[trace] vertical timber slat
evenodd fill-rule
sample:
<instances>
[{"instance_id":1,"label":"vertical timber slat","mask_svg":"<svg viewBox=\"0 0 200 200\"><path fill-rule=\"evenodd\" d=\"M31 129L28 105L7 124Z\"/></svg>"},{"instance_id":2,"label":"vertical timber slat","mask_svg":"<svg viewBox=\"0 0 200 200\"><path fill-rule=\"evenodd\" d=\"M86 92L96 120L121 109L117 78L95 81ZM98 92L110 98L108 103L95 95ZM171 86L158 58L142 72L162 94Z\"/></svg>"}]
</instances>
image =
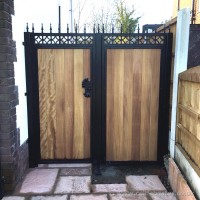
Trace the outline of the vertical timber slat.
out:
<instances>
[{"instance_id":1,"label":"vertical timber slat","mask_svg":"<svg viewBox=\"0 0 200 200\"><path fill-rule=\"evenodd\" d=\"M66 51L65 52L65 66L67 66L67 68L65 68L65 100L66 104L65 115L65 120L66 120L65 124L66 142L66 149L65 154L66 152L66 158L72 158L73 156L73 139L74 121L74 79L74 58L73 53L74 55L74 50L70 49Z\"/></svg>"},{"instance_id":2,"label":"vertical timber slat","mask_svg":"<svg viewBox=\"0 0 200 200\"><path fill-rule=\"evenodd\" d=\"M86 148L84 148L84 157L88 157L89 159L90 155L90 123L87 122L90 121L91 117L90 109L91 99L92 98L84 98L83 109L84 109L83 114L84 112L84 126L83 131L84 139L84 147L88 147ZM83 70L84 68L83 74L83 78L87 78L91 77L90 72L90 50L87 49L83 51Z\"/></svg>"},{"instance_id":3,"label":"vertical timber slat","mask_svg":"<svg viewBox=\"0 0 200 200\"><path fill-rule=\"evenodd\" d=\"M140 138L141 120L141 93L142 77L142 60L140 59L141 51L132 51L132 58L133 62L131 66L133 68L134 68L132 77L133 81L133 86L132 84L133 90L132 88L133 94L132 92L133 98L133 103L132 101L133 106L132 111L133 118L132 119L134 123L132 123L132 137L134 138L132 142L132 150L133 160L140 160ZM135 66L141 66L141 67L133 67Z\"/></svg>"},{"instance_id":4,"label":"vertical timber slat","mask_svg":"<svg viewBox=\"0 0 200 200\"><path fill-rule=\"evenodd\" d=\"M132 61L133 63L132 56L132 52L130 51L125 51L124 60L124 75L123 80L124 78L124 88L123 86L124 94L121 96L124 96L123 107L123 113L124 119L123 128L124 134L122 146L123 145L125 144L130 147L132 145L133 137L132 132L132 128L131 123L132 125L133 116L131 112L133 106L132 101L133 103L133 95L132 92L134 91L129 89L132 88L133 82L133 77L132 79L133 74ZM126 160L132 157L132 148L127 149L123 148L123 153L122 155Z\"/></svg>"},{"instance_id":5,"label":"vertical timber slat","mask_svg":"<svg viewBox=\"0 0 200 200\"><path fill-rule=\"evenodd\" d=\"M56 145L54 152L55 150L55 158L60 159L64 158L65 156L65 111L65 98L64 94L65 90L64 85L65 80L64 73L65 70L64 65L64 50L54 50L55 52L55 58L56 78L55 82L56 86L56 106L55 104L56 110L56 126L54 138L55 139L54 142Z\"/></svg>"},{"instance_id":6,"label":"vertical timber slat","mask_svg":"<svg viewBox=\"0 0 200 200\"><path fill-rule=\"evenodd\" d=\"M158 124L159 100L159 90L160 80L159 75L160 77L160 69L159 67L160 63L160 59L154 59L156 60L151 60L150 65L151 67L152 65L151 72L151 91L150 96L151 94L150 109L150 127L149 146L149 156L151 160L155 160L157 159L156 155L157 155L158 129ZM161 56L161 55L159 50L151 52L153 53L150 55L155 58L155 57L160 58Z\"/></svg>"},{"instance_id":7,"label":"vertical timber slat","mask_svg":"<svg viewBox=\"0 0 200 200\"><path fill-rule=\"evenodd\" d=\"M55 55L53 50L47 50L45 51L41 49L42 50L38 50L39 64L39 85L40 107L40 129L41 133L40 144L43 148L41 148L41 157L44 157L45 159L49 159L54 157L55 153L55 144L54 142L56 126L56 117L55 119L56 112L55 108L56 100L56 89L55 78L56 70L54 64L54 59Z\"/></svg>"},{"instance_id":8,"label":"vertical timber slat","mask_svg":"<svg viewBox=\"0 0 200 200\"><path fill-rule=\"evenodd\" d=\"M142 66L142 90L140 96L141 94L141 123L142 123L140 131L140 160L144 160L144 161L148 159L149 149L149 142L150 124L150 106L149 104L150 100L150 96L151 82L149 74L151 69L148 68L152 66L149 66L149 56L148 51L150 50L143 50L141 55L143 56L141 58L143 62L141 68Z\"/></svg>"},{"instance_id":9,"label":"vertical timber slat","mask_svg":"<svg viewBox=\"0 0 200 200\"><path fill-rule=\"evenodd\" d=\"M74 51L74 130L73 139L74 143L73 154L75 158L80 158L83 156L83 152L81 151L83 148L83 135L82 137L83 131L83 91L81 85L83 78L83 51L78 49Z\"/></svg>"}]
</instances>

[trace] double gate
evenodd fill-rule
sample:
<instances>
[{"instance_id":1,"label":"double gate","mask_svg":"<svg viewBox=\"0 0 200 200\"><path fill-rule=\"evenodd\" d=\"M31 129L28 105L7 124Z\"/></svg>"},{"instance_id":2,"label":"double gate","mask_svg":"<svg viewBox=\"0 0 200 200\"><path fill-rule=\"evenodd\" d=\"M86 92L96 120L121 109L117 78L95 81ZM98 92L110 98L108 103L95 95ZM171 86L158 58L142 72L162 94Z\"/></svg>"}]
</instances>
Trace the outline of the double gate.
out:
<instances>
[{"instance_id":1,"label":"double gate","mask_svg":"<svg viewBox=\"0 0 200 200\"><path fill-rule=\"evenodd\" d=\"M25 32L25 54L27 86L28 120L29 134L30 166L35 166L39 163L62 162L108 162L157 161L162 160L162 156L167 153L169 112L169 96L170 74L171 54L172 34L168 33L129 34L111 33L43 33Z\"/></svg>"}]
</instances>

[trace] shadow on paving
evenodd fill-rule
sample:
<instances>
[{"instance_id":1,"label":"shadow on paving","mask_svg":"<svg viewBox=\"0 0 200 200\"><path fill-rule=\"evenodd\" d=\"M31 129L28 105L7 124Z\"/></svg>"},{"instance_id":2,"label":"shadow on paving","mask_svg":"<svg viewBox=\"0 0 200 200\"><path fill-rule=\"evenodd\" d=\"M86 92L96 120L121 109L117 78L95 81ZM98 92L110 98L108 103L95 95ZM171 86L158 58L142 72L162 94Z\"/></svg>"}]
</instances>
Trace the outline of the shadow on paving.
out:
<instances>
[{"instance_id":1,"label":"shadow on paving","mask_svg":"<svg viewBox=\"0 0 200 200\"><path fill-rule=\"evenodd\" d=\"M106 165L100 165L100 171L95 167L93 167L92 180L92 184L107 184L126 183L125 178L126 176L131 175L158 175L158 176L168 192L172 192L172 190L169 184L167 172L164 166L160 165L151 165L143 164L145 165L140 164L132 165L112 165L108 164Z\"/></svg>"}]
</instances>

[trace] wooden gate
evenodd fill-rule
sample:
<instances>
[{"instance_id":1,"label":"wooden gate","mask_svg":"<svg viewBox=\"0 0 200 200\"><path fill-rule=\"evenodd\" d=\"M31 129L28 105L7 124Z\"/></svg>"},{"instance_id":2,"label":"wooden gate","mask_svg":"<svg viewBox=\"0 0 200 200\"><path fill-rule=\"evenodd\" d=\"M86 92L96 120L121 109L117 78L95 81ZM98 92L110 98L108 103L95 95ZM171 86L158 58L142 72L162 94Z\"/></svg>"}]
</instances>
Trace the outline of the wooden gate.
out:
<instances>
[{"instance_id":1,"label":"wooden gate","mask_svg":"<svg viewBox=\"0 0 200 200\"><path fill-rule=\"evenodd\" d=\"M162 160L162 156L167 153L168 133L169 88L172 34L168 33L143 34L99 33L88 34L84 33L43 33L25 32L25 39L27 91L29 125L30 165L35 167L38 163L51 162L92 162L157 161Z\"/></svg>"}]
</instances>

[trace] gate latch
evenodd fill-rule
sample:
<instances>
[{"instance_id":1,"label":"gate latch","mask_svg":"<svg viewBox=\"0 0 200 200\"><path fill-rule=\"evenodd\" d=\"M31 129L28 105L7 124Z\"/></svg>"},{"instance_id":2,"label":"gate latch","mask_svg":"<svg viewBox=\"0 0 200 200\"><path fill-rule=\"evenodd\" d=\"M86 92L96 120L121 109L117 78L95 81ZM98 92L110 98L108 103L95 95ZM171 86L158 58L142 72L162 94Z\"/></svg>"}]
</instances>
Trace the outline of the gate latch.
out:
<instances>
[{"instance_id":1,"label":"gate latch","mask_svg":"<svg viewBox=\"0 0 200 200\"><path fill-rule=\"evenodd\" d=\"M90 82L88 78L85 78L82 82L82 88L84 88L85 89L84 96L88 98L91 97L92 85L91 80Z\"/></svg>"}]
</instances>

